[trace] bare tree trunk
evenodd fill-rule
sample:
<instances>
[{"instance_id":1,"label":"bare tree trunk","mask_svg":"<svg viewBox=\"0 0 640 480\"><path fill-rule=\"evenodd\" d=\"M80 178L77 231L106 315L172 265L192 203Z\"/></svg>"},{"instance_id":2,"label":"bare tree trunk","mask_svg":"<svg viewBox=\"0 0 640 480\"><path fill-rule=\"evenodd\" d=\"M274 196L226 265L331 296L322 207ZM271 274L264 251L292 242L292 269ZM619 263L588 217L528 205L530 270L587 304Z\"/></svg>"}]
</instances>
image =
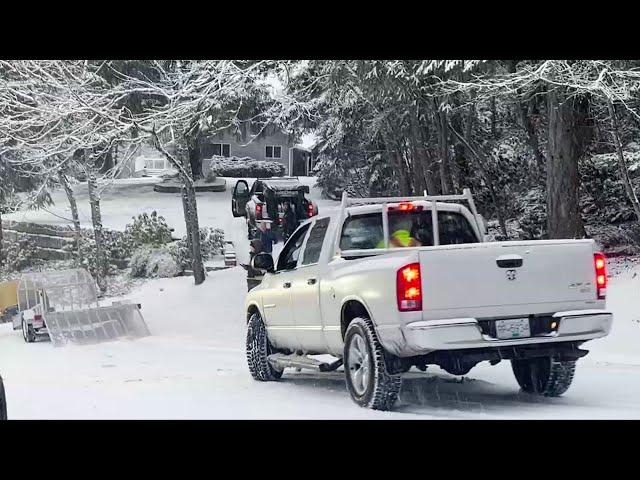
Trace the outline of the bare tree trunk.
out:
<instances>
[{"instance_id":1,"label":"bare tree trunk","mask_svg":"<svg viewBox=\"0 0 640 480\"><path fill-rule=\"evenodd\" d=\"M73 191L67 176L61 169L58 173L59 179L64 189L69 203L73 221L75 234L76 247L79 259L80 253L81 231L81 227L79 219L77 204Z\"/></svg>"},{"instance_id":2,"label":"bare tree trunk","mask_svg":"<svg viewBox=\"0 0 640 480\"><path fill-rule=\"evenodd\" d=\"M188 149L189 161L191 168L192 173L194 180L202 177L203 173L202 168L202 162L199 157L199 150L196 145Z\"/></svg>"},{"instance_id":3,"label":"bare tree trunk","mask_svg":"<svg viewBox=\"0 0 640 480\"><path fill-rule=\"evenodd\" d=\"M78 211L77 204L72 187L71 186L68 178L63 171L59 171L58 176L61 183L65 191L70 207L74 228L76 235L76 239L79 243L81 234L81 228Z\"/></svg>"},{"instance_id":4,"label":"bare tree trunk","mask_svg":"<svg viewBox=\"0 0 640 480\"><path fill-rule=\"evenodd\" d=\"M169 153L159 139L154 129L152 133L155 145L170 162L177 168L180 177L183 183L183 205L187 238L190 245L191 260L195 283L197 285L202 284L206 278L202 256L197 208L196 192L188 154L185 148L178 148L177 151L178 158Z\"/></svg>"},{"instance_id":5,"label":"bare tree trunk","mask_svg":"<svg viewBox=\"0 0 640 480\"><path fill-rule=\"evenodd\" d=\"M197 210L196 195L195 187L192 185L185 187L186 204L188 209L188 214L185 221L188 231L188 236L190 237L192 262L192 268L194 275L195 284L200 285L205 281L206 277L202 256L201 247L199 223Z\"/></svg>"},{"instance_id":6,"label":"bare tree trunk","mask_svg":"<svg viewBox=\"0 0 640 480\"><path fill-rule=\"evenodd\" d=\"M579 206L579 180L578 161L582 154L588 133L585 129L587 117L588 105L587 100L568 96L564 90L553 90L548 93L549 115L549 132L547 168L547 230L549 239L566 238L584 238L586 234Z\"/></svg>"},{"instance_id":7,"label":"bare tree trunk","mask_svg":"<svg viewBox=\"0 0 640 480\"><path fill-rule=\"evenodd\" d=\"M527 134L527 141L534 154L539 173L544 172L545 159L540 148L538 139L530 114L530 107L535 100L531 99L528 106L526 103L519 101L516 102L517 113ZM517 60L508 60L507 63L509 73L516 73ZM520 93L520 89L518 89L518 93Z\"/></svg>"},{"instance_id":8,"label":"bare tree trunk","mask_svg":"<svg viewBox=\"0 0 640 480\"><path fill-rule=\"evenodd\" d=\"M637 220L640 220L640 204L632 185L629 177L627 164L624 156L623 149L619 134L619 124L617 115L611 99L607 99L608 108L612 124L612 133L618 157L618 162L619 174L624 185L627 197L632 205Z\"/></svg>"},{"instance_id":9,"label":"bare tree trunk","mask_svg":"<svg viewBox=\"0 0 640 480\"><path fill-rule=\"evenodd\" d=\"M425 172L426 185L428 194L431 195L436 195L440 193L439 183L437 176L436 160L431 152L425 148L425 161L423 165L423 168Z\"/></svg>"},{"instance_id":10,"label":"bare tree trunk","mask_svg":"<svg viewBox=\"0 0 640 480\"><path fill-rule=\"evenodd\" d=\"M100 207L100 198L97 189L97 179L95 173L91 167L87 168L89 202L90 202L92 221L94 232L94 237L96 245L96 250L97 266L95 274L97 283L103 294L106 290L107 260L104 249L104 243L103 228Z\"/></svg>"},{"instance_id":11,"label":"bare tree trunk","mask_svg":"<svg viewBox=\"0 0 640 480\"><path fill-rule=\"evenodd\" d=\"M205 281L206 277L202 256L198 215L197 208L196 191L192 176L184 185L182 194L188 245L190 249L194 279L196 285L200 285ZM183 151L182 149L178 149L179 158L182 158L183 169L187 172L191 171L191 166L188 151Z\"/></svg>"},{"instance_id":12,"label":"bare tree trunk","mask_svg":"<svg viewBox=\"0 0 640 480\"><path fill-rule=\"evenodd\" d=\"M439 123L439 135L440 157L439 167L441 183L441 189L443 194L449 194L453 192L453 185L449 161L449 153L448 130L447 113L444 111L439 111L437 112Z\"/></svg>"},{"instance_id":13,"label":"bare tree trunk","mask_svg":"<svg viewBox=\"0 0 640 480\"><path fill-rule=\"evenodd\" d=\"M488 173L485 168L486 160L482 154L471 146L470 142L452 127L451 130L456 137L462 142L472 158L475 158L477 166L489 189L489 191L498 219L501 231L504 237L508 239L508 236L505 217L501 206L498 200L492 177Z\"/></svg>"}]
</instances>

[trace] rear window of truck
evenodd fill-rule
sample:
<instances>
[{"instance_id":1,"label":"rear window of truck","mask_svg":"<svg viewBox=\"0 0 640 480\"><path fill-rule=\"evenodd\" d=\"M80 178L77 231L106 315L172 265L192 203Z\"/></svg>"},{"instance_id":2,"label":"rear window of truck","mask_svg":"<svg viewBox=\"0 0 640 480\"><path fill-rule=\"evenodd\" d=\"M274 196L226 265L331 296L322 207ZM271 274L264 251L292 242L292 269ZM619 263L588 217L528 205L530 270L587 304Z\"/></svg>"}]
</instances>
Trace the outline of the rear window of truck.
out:
<instances>
[{"instance_id":1,"label":"rear window of truck","mask_svg":"<svg viewBox=\"0 0 640 480\"><path fill-rule=\"evenodd\" d=\"M431 215L431 211L417 212L393 212L389 213L389 226L390 248L397 248L413 246L433 246L434 242ZM384 240L381 211L374 213L355 216L348 218L343 227L340 244L341 250L384 248ZM466 218L458 212L438 211L438 221L440 245L478 243L478 239L473 229Z\"/></svg>"}]
</instances>

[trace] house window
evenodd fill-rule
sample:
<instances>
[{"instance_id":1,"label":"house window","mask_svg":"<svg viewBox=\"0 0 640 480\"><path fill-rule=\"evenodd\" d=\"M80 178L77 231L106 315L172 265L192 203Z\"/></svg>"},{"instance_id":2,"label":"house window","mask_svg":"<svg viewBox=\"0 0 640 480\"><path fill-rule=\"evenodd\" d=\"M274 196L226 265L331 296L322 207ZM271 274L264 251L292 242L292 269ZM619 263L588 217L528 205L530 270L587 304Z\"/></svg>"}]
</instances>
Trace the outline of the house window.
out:
<instances>
[{"instance_id":1,"label":"house window","mask_svg":"<svg viewBox=\"0 0 640 480\"><path fill-rule=\"evenodd\" d=\"M282 157L282 147L280 146L266 146L266 150L265 155L266 158L281 159Z\"/></svg>"},{"instance_id":2,"label":"house window","mask_svg":"<svg viewBox=\"0 0 640 480\"><path fill-rule=\"evenodd\" d=\"M212 145L211 143L212 151L212 155L217 156L229 157L230 155L230 144L222 143L213 143Z\"/></svg>"}]
</instances>

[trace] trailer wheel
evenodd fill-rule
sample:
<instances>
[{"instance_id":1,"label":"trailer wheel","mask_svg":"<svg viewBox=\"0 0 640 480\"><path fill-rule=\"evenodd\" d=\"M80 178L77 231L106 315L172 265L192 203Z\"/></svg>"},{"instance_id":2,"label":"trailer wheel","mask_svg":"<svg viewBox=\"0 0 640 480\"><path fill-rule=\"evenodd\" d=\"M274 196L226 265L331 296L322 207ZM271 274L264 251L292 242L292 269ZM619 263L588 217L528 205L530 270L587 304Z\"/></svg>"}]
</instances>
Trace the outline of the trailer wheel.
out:
<instances>
[{"instance_id":1,"label":"trailer wheel","mask_svg":"<svg viewBox=\"0 0 640 480\"><path fill-rule=\"evenodd\" d=\"M0 420L7 420L7 407L5 391L3 383L2 377L0 377Z\"/></svg>"},{"instance_id":2,"label":"trailer wheel","mask_svg":"<svg viewBox=\"0 0 640 480\"><path fill-rule=\"evenodd\" d=\"M555 397L560 396L566 392L570 386L574 377L576 361L561 361L551 357L536 358L511 361L514 374L519 385L524 392L549 397Z\"/></svg>"},{"instance_id":3,"label":"trailer wheel","mask_svg":"<svg viewBox=\"0 0 640 480\"><path fill-rule=\"evenodd\" d=\"M344 366L347 388L353 400L360 406L377 410L390 410L393 406L397 399L401 388L402 379L400 374L390 374L387 369L383 348L378 339L371 320L363 317L353 319L346 330L344 346Z\"/></svg>"},{"instance_id":4,"label":"trailer wheel","mask_svg":"<svg viewBox=\"0 0 640 480\"><path fill-rule=\"evenodd\" d=\"M255 380L262 381L275 381L281 378L283 372L275 369L268 361L268 356L275 352L269 341L264 323L259 313L254 313L250 318L248 324L246 343L246 352L249 369L252 376Z\"/></svg>"},{"instance_id":5,"label":"trailer wheel","mask_svg":"<svg viewBox=\"0 0 640 480\"><path fill-rule=\"evenodd\" d=\"M33 326L29 324L23 319L22 322L22 331L24 340L28 343L32 343L35 342L36 338L36 334L34 329Z\"/></svg>"}]
</instances>

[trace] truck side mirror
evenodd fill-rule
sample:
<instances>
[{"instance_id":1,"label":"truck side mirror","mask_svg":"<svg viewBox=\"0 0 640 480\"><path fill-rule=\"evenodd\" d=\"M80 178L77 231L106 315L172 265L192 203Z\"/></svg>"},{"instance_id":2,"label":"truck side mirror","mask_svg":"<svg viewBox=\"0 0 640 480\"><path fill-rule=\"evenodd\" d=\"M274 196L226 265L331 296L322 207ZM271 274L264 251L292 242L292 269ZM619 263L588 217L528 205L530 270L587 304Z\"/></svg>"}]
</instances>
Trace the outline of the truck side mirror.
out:
<instances>
[{"instance_id":1,"label":"truck side mirror","mask_svg":"<svg viewBox=\"0 0 640 480\"><path fill-rule=\"evenodd\" d=\"M258 270L262 270L270 273L274 272L274 263L272 255L267 253L259 253L252 258L250 264L251 262L251 267Z\"/></svg>"}]
</instances>

